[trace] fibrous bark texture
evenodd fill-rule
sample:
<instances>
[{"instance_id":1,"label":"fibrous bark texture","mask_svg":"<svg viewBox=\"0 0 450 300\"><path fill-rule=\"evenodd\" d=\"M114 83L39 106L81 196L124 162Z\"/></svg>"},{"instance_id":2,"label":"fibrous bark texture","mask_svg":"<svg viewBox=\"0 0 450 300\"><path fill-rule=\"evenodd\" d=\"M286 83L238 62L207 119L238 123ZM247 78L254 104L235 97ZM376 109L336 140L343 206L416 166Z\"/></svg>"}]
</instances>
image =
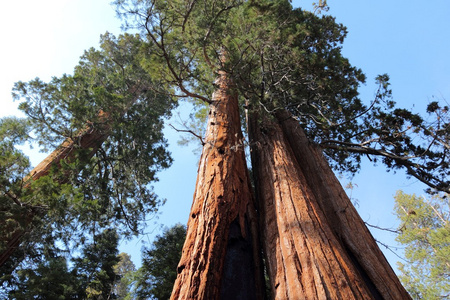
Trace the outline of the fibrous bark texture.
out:
<instances>
[{"instance_id":1,"label":"fibrous bark texture","mask_svg":"<svg viewBox=\"0 0 450 300\"><path fill-rule=\"evenodd\" d=\"M370 291L359 273L333 233L304 176L300 171L294 154L279 125L275 122L265 120L264 125L251 128L253 139L252 159L260 211L264 247L273 295L274 299L373 299Z\"/></svg>"},{"instance_id":2,"label":"fibrous bark texture","mask_svg":"<svg viewBox=\"0 0 450 300\"><path fill-rule=\"evenodd\" d=\"M359 273L375 298L386 299L411 299L376 243L373 237L356 210L322 154L321 149L310 143L299 123L286 111L281 110L276 113L276 117L282 129L283 135L294 154L298 172L303 174L312 197L324 215L326 220L337 239Z\"/></svg>"},{"instance_id":3,"label":"fibrous bark texture","mask_svg":"<svg viewBox=\"0 0 450 300\"><path fill-rule=\"evenodd\" d=\"M388 263L379 268L380 261L385 261L384 257L318 149L313 148L294 119L286 118L287 114L278 114L279 118L272 120L266 119L257 125L255 115L250 127L253 170L261 217L262 237L273 295L274 299L410 299L398 280ZM367 251L372 253L354 253L340 235L345 233L350 236L349 241L365 245L356 248L360 251ZM379 278L377 282L364 266L377 265ZM347 214L347 210L352 212L344 218L359 220L343 223L335 214ZM373 260L361 263L357 256ZM342 201L346 199L345 203L334 203L338 197ZM308 151L298 147L307 147Z\"/></svg>"},{"instance_id":4,"label":"fibrous bark texture","mask_svg":"<svg viewBox=\"0 0 450 300\"><path fill-rule=\"evenodd\" d=\"M206 300L221 299L263 299L263 288L259 257L255 211L245 159L238 106L237 95L232 92L231 82L226 73L221 72L216 82L218 88L213 96L209 114L206 136L200 161L195 192L187 229L187 236L178 267L178 276L170 299L202 299Z\"/></svg>"}]
</instances>

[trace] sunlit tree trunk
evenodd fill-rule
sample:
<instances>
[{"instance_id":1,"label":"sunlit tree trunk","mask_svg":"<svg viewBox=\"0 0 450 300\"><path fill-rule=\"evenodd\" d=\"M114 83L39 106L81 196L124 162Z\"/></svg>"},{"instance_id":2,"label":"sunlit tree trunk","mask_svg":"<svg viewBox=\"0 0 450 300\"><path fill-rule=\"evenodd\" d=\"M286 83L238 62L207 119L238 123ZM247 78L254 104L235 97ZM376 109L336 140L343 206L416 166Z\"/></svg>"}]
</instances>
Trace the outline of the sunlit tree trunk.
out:
<instances>
[{"instance_id":1,"label":"sunlit tree trunk","mask_svg":"<svg viewBox=\"0 0 450 300\"><path fill-rule=\"evenodd\" d=\"M358 250L372 252L372 254L357 254L373 260L364 264L369 265L380 264L385 258L362 222L343 223L330 214L330 209L322 207L327 203L330 208L337 205L329 203L336 201L337 197L348 199L338 182L331 179L334 175L319 152L310 146L306 136L299 136L296 132L302 129L298 126L290 128L295 122L279 126L288 120L279 114L279 120L264 120L258 123L253 114L250 129L252 152L252 163L261 217L261 231L273 295L275 299L410 299L388 264L379 270L384 280L382 284L372 279L358 261L354 254L342 240L343 229L335 227L350 226L344 231L353 237L351 241L371 245ZM333 212L345 213L345 209L354 209L349 200L341 209ZM303 143L311 152L304 152L297 143ZM351 218L361 220L355 210ZM323 189L328 191L328 198L324 198ZM305 164L317 166L305 169ZM365 231L364 236L358 234Z\"/></svg>"},{"instance_id":2,"label":"sunlit tree trunk","mask_svg":"<svg viewBox=\"0 0 450 300\"><path fill-rule=\"evenodd\" d=\"M341 246L343 250L351 260L353 265L359 272L366 285L374 296L379 295L379 299L411 299L384 256L373 237L354 207L332 170L323 156L321 149L310 143L299 123L286 111L280 110L275 114L282 129L284 137L291 148L295 157L298 172L302 174L310 191L318 206L325 216L326 220Z\"/></svg>"},{"instance_id":3,"label":"sunlit tree trunk","mask_svg":"<svg viewBox=\"0 0 450 300\"><path fill-rule=\"evenodd\" d=\"M195 192L187 229L187 236L177 270L178 274L172 294L171 299L202 299L206 300L221 299L263 299L263 287L260 264L259 246L257 238L257 221L246 164L237 98L232 89L231 83L226 73L221 72L216 82L218 88L213 96L209 114L207 130L199 166Z\"/></svg>"},{"instance_id":4,"label":"sunlit tree trunk","mask_svg":"<svg viewBox=\"0 0 450 300\"><path fill-rule=\"evenodd\" d=\"M96 152L109 135L109 127L107 124L107 116L104 112L100 114L100 119L103 124L95 128L87 128L73 138L68 138L56 149L35 167L24 180L25 182L24 188L29 187L31 180L36 180L48 174L53 165L59 165L62 160L72 161L78 150L88 150L87 158L91 158Z\"/></svg>"}]
</instances>

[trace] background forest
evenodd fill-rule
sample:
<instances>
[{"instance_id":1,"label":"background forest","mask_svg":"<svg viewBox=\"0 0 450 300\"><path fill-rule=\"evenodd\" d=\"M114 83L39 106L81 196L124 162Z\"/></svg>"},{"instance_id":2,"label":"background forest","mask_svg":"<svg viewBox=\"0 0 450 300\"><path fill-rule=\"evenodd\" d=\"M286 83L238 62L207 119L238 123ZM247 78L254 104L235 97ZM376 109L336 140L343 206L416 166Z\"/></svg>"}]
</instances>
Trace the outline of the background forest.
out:
<instances>
[{"instance_id":1,"label":"background forest","mask_svg":"<svg viewBox=\"0 0 450 300\"><path fill-rule=\"evenodd\" d=\"M170 97L158 97L156 106L146 106L145 101L137 102L139 109L131 110L129 116L140 120L139 126L126 120L118 124L116 134L104 154L105 159L84 168L76 180L85 182L87 191L105 201L96 185L101 181L109 191L117 193L119 201L106 216L128 215L117 228L106 226L101 232L95 226L108 225L108 219L100 220L95 225L86 221L100 203L94 202L79 208L84 214L70 220L77 228L66 227L65 211L56 216L60 237L44 232L45 240L32 244L36 257L23 263L15 275L3 277L3 295L11 291L10 297L24 299L43 292L41 285L53 283L63 276L66 281L60 283L60 290L54 289L55 295L90 295L96 297L113 293L121 299L154 295L157 299L167 299L169 287L150 291L161 275L151 269L153 256L158 257L158 249L167 249L166 239L172 240L178 251L184 227L176 224L186 224L194 190L198 159L198 141L182 147L176 141L192 137L187 133L179 133L173 127L180 129L190 120L192 105L186 102L174 103ZM16 109L18 102L13 102L10 93L15 82L22 81L29 85L15 85L16 100L27 97L23 91L42 91L46 81L54 86L69 94L82 93L83 87L100 85L96 80L106 80L110 89L123 88L123 82L112 73L97 73L96 64L108 65L108 55L114 56L117 63L133 61L123 68L128 71L125 84L133 102L133 88L147 79L144 70L139 69L137 43L132 35L119 39L121 21L115 18L114 8L106 1L80 1L75 4L69 1L44 1L39 4L29 1L8 4L2 11L2 34L8 42L1 74L1 117L24 115ZM343 44L343 55L366 74L366 83L360 87L361 98L367 106L373 100L378 87L373 79L379 74L388 73L394 99L398 105L426 117L428 112L441 112L443 121L448 122L447 112L426 107L437 100L443 108L447 104L450 61L447 56L449 22L445 16L450 7L444 0L434 7L426 7L418 0L406 6L385 1L369 4L358 4L342 1L338 3L329 2L330 10L322 13L333 15L348 28L348 35ZM449 209L448 200L426 194L424 185L406 176L403 170L387 172L383 164L369 157L363 159L361 171L355 174L344 173L341 178L363 219L373 226L372 231L392 266L401 261L397 271L413 297L433 299L438 296L448 297L448 267L449 229ZM20 144L29 133L12 119L2 119L3 160L15 159L17 168L10 172L18 178L27 173L20 167L26 163L20 156L7 158L11 144ZM135 194L126 183L116 185L102 180L109 178L105 167L103 177L91 178L90 168L101 167L101 161L109 161L121 172L138 180L141 193ZM37 152L38 148L51 152L60 141L56 137L58 133L41 129L42 136L30 133L35 139L32 150L27 143L19 147L29 156L33 167L46 156ZM112 105L114 111L122 110L122 99L111 99L105 91L99 89L95 92ZM56 104L51 106L55 128L66 117ZM436 263L432 261L437 259L444 268L421 275L422 266ZM80 104L78 129L87 120L98 120L96 115L86 115ZM61 186L39 192L46 197L61 193ZM292 6L313 10L309 3L294 1ZM141 140L129 141L127 133L139 131ZM121 151L127 151L127 161L112 161ZM135 156L140 147L147 149L146 160ZM143 221L147 225L136 238L137 221ZM147 201L146 215L142 214L141 201ZM28 113L37 116L40 112L30 107ZM90 80L77 82L77 74ZM148 98L156 96L150 91L143 90ZM83 241L76 246L68 237ZM64 185L63 190L82 196ZM128 206L122 206L126 199L133 199ZM164 138L157 132L164 126ZM76 164L68 164L67 169L77 168ZM122 150L121 143L132 145ZM55 242L63 251L55 251ZM398 236L399 230L410 234ZM374 227L388 228L392 231L380 230ZM419 254L410 249L422 249ZM404 195L416 193L415 198ZM111 118L121 119L118 113ZM149 182L153 189L145 189ZM42 81L31 81L38 76ZM146 168L151 161L154 167ZM407 261L417 261L414 266ZM103 34L100 47L99 35Z\"/></svg>"}]
</instances>

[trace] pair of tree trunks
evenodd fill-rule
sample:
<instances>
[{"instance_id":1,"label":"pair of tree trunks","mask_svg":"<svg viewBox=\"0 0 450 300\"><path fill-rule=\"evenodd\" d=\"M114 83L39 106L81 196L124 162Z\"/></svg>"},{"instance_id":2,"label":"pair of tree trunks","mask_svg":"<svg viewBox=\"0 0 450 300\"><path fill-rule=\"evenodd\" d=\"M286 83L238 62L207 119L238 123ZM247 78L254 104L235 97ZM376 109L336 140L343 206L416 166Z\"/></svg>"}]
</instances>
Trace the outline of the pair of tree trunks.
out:
<instances>
[{"instance_id":1,"label":"pair of tree trunks","mask_svg":"<svg viewBox=\"0 0 450 300\"><path fill-rule=\"evenodd\" d=\"M260 256L263 248L273 299L411 299L382 253L318 148L310 144L303 131L287 111L279 111L273 116L260 119L256 113L250 115L249 132L253 171L255 178L257 202L253 201L245 160L237 99L227 74L222 72L216 83L218 88L213 96L194 197L189 219L186 238L171 299L264 299L263 269Z\"/></svg>"}]
</instances>

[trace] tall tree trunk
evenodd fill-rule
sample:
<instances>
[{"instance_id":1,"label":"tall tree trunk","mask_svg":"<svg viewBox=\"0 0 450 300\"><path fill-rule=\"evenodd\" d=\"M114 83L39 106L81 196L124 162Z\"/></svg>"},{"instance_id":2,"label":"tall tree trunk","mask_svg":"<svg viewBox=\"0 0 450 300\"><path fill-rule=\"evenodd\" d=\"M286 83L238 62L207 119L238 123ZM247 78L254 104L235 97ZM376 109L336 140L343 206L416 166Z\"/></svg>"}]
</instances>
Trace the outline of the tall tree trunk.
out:
<instances>
[{"instance_id":1,"label":"tall tree trunk","mask_svg":"<svg viewBox=\"0 0 450 300\"><path fill-rule=\"evenodd\" d=\"M82 149L89 150L88 157L92 157L101 145L106 139L109 133L109 126L98 128L86 129L77 135L75 139L68 138L56 149L50 154L29 173L24 179L24 189L30 188L31 182L49 174L51 167L55 165L59 165L62 160L68 160L69 162L74 158L76 151ZM7 243L5 250L0 255L0 268L4 265L9 258L19 246L23 235L33 228L28 228L37 212L37 210L31 205L25 206L26 212L22 217L25 221L24 224L24 228L13 228L11 232L4 232L1 237L2 241ZM107 119L104 113L99 116L105 121ZM12 200L21 201L18 199L14 199ZM10 195L10 197L15 197L14 195Z\"/></svg>"},{"instance_id":2,"label":"tall tree trunk","mask_svg":"<svg viewBox=\"0 0 450 300\"><path fill-rule=\"evenodd\" d=\"M263 240L272 291L275 299L373 299L380 298L372 294L358 270L353 266L352 261L338 241L305 178L309 174L302 174L293 152L280 127L276 122L265 120L260 124L255 124L254 115L250 131L252 135L252 163L260 210Z\"/></svg>"},{"instance_id":3,"label":"tall tree trunk","mask_svg":"<svg viewBox=\"0 0 450 300\"><path fill-rule=\"evenodd\" d=\"M36 180L49 174L50 170L54 165L59 166L63 159L70 163L75 157L78 150L88 150L86 158L91 158L97 151L110 134L111 126L110 112L99 111L98 119L96 127L88 126L80 131L74 138L68 138L56 149L51 153L30 172L23 180L24 184L22 188L29 189L32 181ZM0 255L0 267L2 267L16 250L19 246L22 238L27 231L31 230L30 225L37 212L33 206L26 206L20 203L20 199L15 198L15 195L9 195L15 201L26 209L21 221L25 220L23 228L14 228L9 232L5 232L1 233L0 240L2 243L6 243L5 250ZM127 93L130 97L124 110L119 113L123 116L128 110L137 100L146 87L138 83L131 87ZM60 183L66 183L63 179ZM69 176L65 177L67 181Z\"/></svg>"},{"instance_id":4,"label":"tall tree trunk","mask_svg":"<svg viewBox=\"0 0 450 300\"><path fill-rule=\"evenodd\" d=\"M294 154L298 172L303 174L312 197L325 216L326 220L344 251L351 260L354 266L359 272L362 278L373 295L380 295L382 299L411 299L384 256L373 237L367 228L322 154L321 149L311 144L297 121L291 117L290 113L284 110L276 112L276 117L283 131L283 135Z\"/></svg>"},{"instance_id":5,"label":"tall tree trunk","mask_svg":"<svg viewBox=\"0 0 450 300\"><path fill-rule=\"evenodd\" d=\"M237 96L233 91L230 80L225 72L220 72L216 84L218 88L214 94L210 108L206 135L199 167L195 193L188 223L187 236L178 267L178 274L170 299L263 299L263 283L260 260L256 214L246 165Z\"/></svg>"}]
</instances>

